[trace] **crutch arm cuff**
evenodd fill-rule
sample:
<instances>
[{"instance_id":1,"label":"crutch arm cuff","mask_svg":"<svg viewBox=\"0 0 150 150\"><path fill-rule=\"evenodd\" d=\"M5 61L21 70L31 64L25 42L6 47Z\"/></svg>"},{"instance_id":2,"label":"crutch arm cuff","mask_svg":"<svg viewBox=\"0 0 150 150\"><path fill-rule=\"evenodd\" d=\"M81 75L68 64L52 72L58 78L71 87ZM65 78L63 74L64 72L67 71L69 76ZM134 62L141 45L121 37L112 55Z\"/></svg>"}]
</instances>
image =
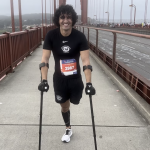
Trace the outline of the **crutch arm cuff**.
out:
<instances>
[{"instance_id":1,"label":"crutch arm cuff","mask_svg":"<svg viewBox=\"0 0 150 150\"><path fill-rule=\"evenodd\" d=\"M47 66L49 70L49 64L44 62L39 64L39 68L41 71L41 68L46 66L46 68Z\"/></svg>"}]
</instances>

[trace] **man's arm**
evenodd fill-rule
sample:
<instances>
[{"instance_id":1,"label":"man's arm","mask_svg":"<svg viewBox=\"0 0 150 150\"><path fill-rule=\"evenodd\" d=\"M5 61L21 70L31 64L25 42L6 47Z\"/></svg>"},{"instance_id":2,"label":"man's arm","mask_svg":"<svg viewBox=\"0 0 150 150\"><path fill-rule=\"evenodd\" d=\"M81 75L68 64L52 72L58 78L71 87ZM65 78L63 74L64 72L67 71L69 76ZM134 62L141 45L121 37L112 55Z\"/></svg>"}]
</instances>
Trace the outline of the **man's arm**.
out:
<instances>
[{"instance_id":1,"label":"man's arm","mask_svg":"<svg viewBox=\"0 0 150 150\"><path fill-rule=\"evenodd\" d=\"M84 50L86 51L80 51L80 54L83 66L91 65L90 64L89 53L89 50ZM84 74L85 72L86 83L92 82L91 81L91 70L89 69L85 69Z\"/></svg>"},{"instance_id":2,"label":"man's arm","mask_svg":"<svg viewBox=\"0 0 150 150\"><path fill-rule=\"evenodd\" d=\"M49 63L49 59L51 54L51 52L52 51L43 49L42 60L41 62L44 63L42 62L47 63ZM45 67L42 67L41 70L42 76L42 80L47 80L48 69L45 65Z\"/></svg>"}]
</instances>

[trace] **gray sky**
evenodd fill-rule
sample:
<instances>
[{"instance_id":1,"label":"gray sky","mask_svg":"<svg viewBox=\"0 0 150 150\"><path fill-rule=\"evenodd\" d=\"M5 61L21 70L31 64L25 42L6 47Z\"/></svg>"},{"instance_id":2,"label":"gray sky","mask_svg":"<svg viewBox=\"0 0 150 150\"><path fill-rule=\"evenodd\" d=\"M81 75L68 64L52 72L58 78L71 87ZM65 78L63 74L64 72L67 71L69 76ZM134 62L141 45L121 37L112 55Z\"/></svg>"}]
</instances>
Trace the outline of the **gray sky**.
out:
<instances>
[{"instance_id":1,"label":"gray sky","mask_svg":"<svg viewBox=\"0 0 150 150\"><path fill-rule=\"evenodd\" d=\"M108 0L88 0L89 1L88 10L88 16L92 17L93 18L96 13L98 19L100 15L101 20L102 18L103 20L103 12L105 12L107 11L108 5ZM41 11L41 0L21 0L22 2L22 14L36 13L40 13ZM136 10L137 8L136 15L136 19L144 19L145 7L145 0L133 0L133 4L136 5ZM6 15L10 16L10 0L0 0L0 15ZM122 19L130 19L130 9L129 5L131 4L131 0L123 0L123 4ZM120 12L121 4L121 0L115 0L115 19L120 19ZM113 19L113 4L114 0L109 0L109 6L110 20ZM81 14L80 5L80 0L76 0L76 12L79 14ZM18 0L14 0L14 12L16 16L18 13ZM67 4L70 4L74 6L75 9L75 0L67 0ZM50 0L47 0L47 12L50 12ZM150 19L150 9L149 10L147 8L147 19ZM104 14L104 18L107 19L108 15L105 13ZM105 1L105 7L103 11L103 2ZM149 0L148 7L150 8L150 4L150 0ZM134 8L133 10L133 19L134 17ZM94 8L94 4L95 2L95 6ZM55 0L57 1L59 0ZM45 0L44 1L45 3Z\"/></svg>"}]
</instances>

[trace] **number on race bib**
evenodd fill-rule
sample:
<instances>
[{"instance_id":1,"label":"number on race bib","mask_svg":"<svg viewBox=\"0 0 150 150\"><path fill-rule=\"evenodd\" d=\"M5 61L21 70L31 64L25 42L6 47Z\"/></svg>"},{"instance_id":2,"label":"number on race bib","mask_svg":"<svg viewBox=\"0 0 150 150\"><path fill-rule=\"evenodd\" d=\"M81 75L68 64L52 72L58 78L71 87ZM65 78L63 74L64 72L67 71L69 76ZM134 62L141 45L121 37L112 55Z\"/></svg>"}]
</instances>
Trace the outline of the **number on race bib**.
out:
<instances>
[{"instance_id":1,"label":"number on race bib","mask_svg":"<svg viewBox=\"0 0 150 150\"><path fill-rule=\"evenodd\" d=\"M65 67L65 70L70 70L74 69L74 66L69 66L71 67Z\"/></svg>"},{"instance_id":2,"label":"number on race bib","mask_svg":"<svg viewBox=\"0 0 150 150\"><path fill-rule=\"evenodd\" d=\"M66 76L70 75L77 74L77 67L76 60L74 59L71 59L67 60L60 60L60 65L61 73Z\"/></svg>"}]
</instances>

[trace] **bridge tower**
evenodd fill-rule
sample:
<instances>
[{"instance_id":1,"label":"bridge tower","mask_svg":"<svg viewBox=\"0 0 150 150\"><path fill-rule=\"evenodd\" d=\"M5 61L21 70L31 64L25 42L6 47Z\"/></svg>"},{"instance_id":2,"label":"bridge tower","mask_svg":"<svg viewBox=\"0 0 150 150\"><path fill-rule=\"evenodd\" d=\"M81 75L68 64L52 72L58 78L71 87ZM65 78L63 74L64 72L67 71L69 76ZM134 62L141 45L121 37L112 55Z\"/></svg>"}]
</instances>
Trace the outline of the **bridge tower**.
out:
<instances>
[{"instance_id":1,"label":"bridge tower","mask_svg":"<svg viewBox=\"0 0 150 150\"><path fill-rule=\"evenodd\" d=\"M59 0L59 6L63 4L64 6L66 4L66 0Z\"/></svg>"},{"instance_id":2,"label":"bridge tower","mask_svg":"<svg viewBox=\"0 0 150 150\"><path fill-rule=\"evenodd\" d=\"M88 4L88 0L80 0L81 6L81 18L82 24L87 24L87 14Z\"/></svg>"}]
</instances>

